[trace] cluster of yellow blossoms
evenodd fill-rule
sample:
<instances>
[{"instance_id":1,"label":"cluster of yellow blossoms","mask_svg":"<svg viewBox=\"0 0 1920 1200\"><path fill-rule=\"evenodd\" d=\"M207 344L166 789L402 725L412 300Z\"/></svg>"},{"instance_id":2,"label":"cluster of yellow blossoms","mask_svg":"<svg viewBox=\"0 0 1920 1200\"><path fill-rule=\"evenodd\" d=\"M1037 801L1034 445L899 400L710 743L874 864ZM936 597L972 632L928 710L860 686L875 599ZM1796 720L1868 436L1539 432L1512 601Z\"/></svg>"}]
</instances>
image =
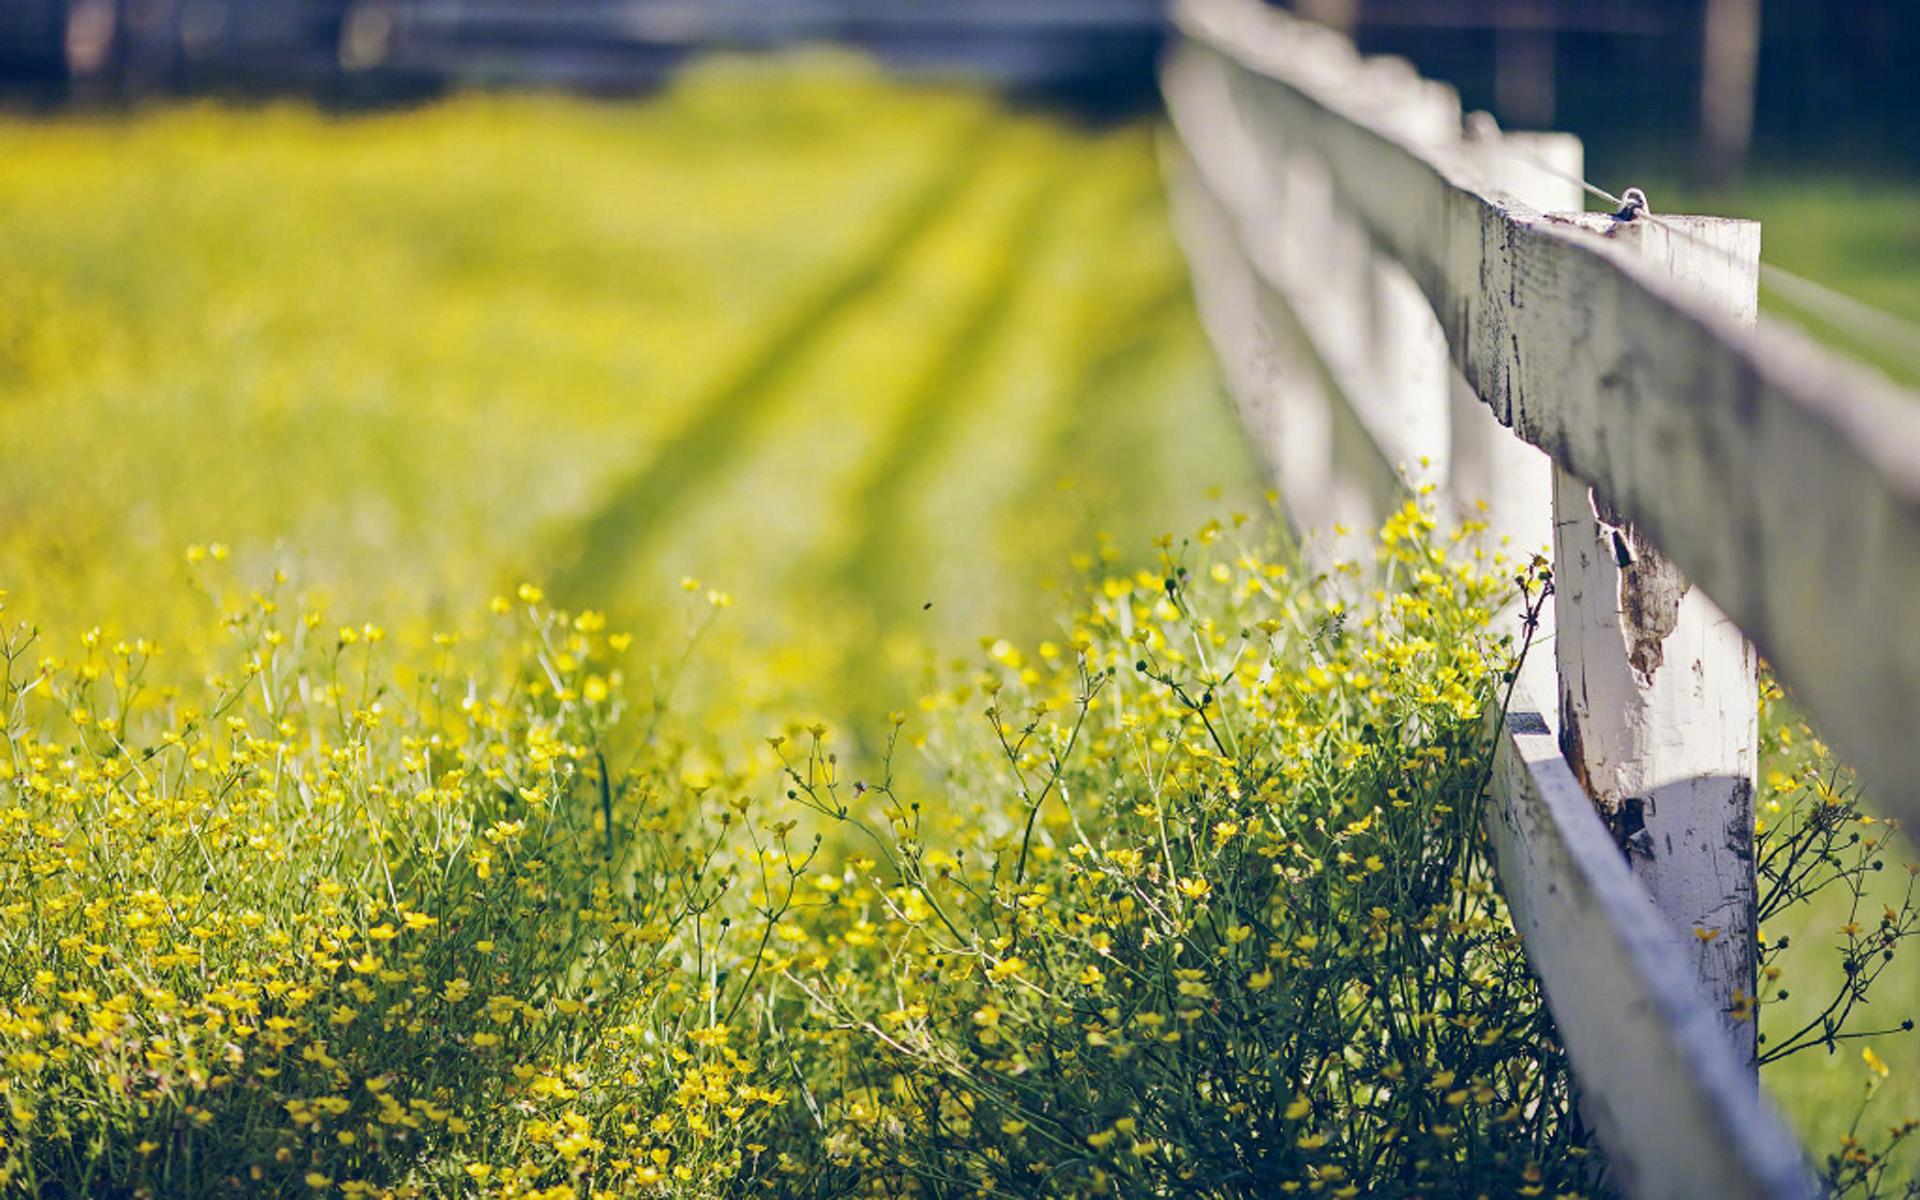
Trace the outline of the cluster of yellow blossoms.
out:
<instances>
[{"instance_id":1,"label":"cluster of yellow blossoms","mask_svg":"<svg viewBox=\"0 0 1920 1200\"><path fill-rule=\"evenodd\" d=\"M751 1116L783 1102L707 1016L707 981L729 961L701 924L698 867L717 847L686 820L674 748L608 738L624 714L622 656L630 641L591 612L567 619L525 587L471 640L442 633L389 653L384 629L286 612L272 590L220 614L221 638L173 657L151 644L86 635L70 655L17 624L2 632L5 777L0 793L0 1190L28 1194L263 1194L581 1196L669 1183L699 1195L739 1173Z\"/></svg>"},{"instance_id":2,"label":"cluster of yellow blossoms","mask_svg":"<svg viewBox=\"0 0 1920 1200\"><path fill-rule=\"evenodd\" d=\"M989 637L979 667L952 671L843 760L824 724L790 724L759 744L671 706L679 670L632 670L633 639L524 585L458 633L416 634L333 620L273 585L255 594L208 589L214 635L176 651L90 632L63 649L18 623L0 626L0 1194L565 1198L633 1196L1575 1195L1593 1185L1564 1057L1493 880L1477 819L1489 772L1484 719L1517 652L1496 614L1544 600L1538 572L1513 568L1411 504L1390 520L1367 569L1265 550L1269 527L1237 518L1161 544L1157 570L1123 571L1107 551L1078 559L1079 604L1031 648ZM1772 804L1781 862L1832 861L1855 883L1873 872L1885 840L1847 838L1870 822L1836 795L1809 808ZM1920 926L1911 902L1848 935L1863 980ZM1888 1155L1856 1143L1833 1162L1835 1179L1882 1178ZM688 581L695 640L731 600Z\"/></svg>"},{"instance_id":3,"label":"cluster of yellow blossoms","mask_svg":"<svg viewBox=\"0 0 1920 1200\"><path fill-rule=\"evenodd\" d=\"M988 668L929 698L930 731L899 738L874 779L846 779L825 739L809 734L779 744L793 799L843 830L850 857L792 905L796 950L783 975L807 1018L775 1032L798 1059L839 1065L808 1082L826 1129L832 1186L847 1194L1170 1195L1551 1194L1585 1186L1559 1050L1477 846L1476 803L1487 774L1481 722L1510 649L1488 631L1517 582L1479 552L1436 534L1431 517L1410 505L1384 529L1379 575L1336 564L1316 577L1236 521L1162 544L1160 569L1122 576L1092 562L1088 604L1032 653L990 641Z\"/></svg>"}]
</instances>

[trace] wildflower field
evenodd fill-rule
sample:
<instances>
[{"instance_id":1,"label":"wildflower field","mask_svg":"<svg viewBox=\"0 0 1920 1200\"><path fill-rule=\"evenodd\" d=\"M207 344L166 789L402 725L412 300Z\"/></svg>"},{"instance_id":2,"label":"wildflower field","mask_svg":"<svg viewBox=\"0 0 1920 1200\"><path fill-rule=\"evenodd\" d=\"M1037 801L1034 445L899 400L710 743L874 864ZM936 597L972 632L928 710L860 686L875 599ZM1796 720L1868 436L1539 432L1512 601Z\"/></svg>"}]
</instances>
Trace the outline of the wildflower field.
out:
<instances>
[{"instance_id":1,"label":"wildflower field","mask_svg":"<svg viewBox=\"0 0 1920 1200\"><path fill-rule=\"evenodd\" d=\"M1380 531L1375 561L1312 573L1270 509L1188 306L1185 270L1166 230L1150 126L1087 130L964 92L901 88L839 61L750 70L718 62L645 104L472 97L381 115L197 108L0 124L0 1192L24 1196L1597 1195L1563 1057L1492 880L1475 823L1488 768L1483 719L1520 647L1512 607L1543 602L1524 561L1409 504ZM1760 847L1770 979L1754 1016L1780 1059L1763 1073L1840 1193L1893 1194L1912 1169L1920 1060L1898 1028L1919 985L1905 951L1920 926L1904 843L1858 807L1844 775L1773 694Z\"/></svg>"}]
</instances>

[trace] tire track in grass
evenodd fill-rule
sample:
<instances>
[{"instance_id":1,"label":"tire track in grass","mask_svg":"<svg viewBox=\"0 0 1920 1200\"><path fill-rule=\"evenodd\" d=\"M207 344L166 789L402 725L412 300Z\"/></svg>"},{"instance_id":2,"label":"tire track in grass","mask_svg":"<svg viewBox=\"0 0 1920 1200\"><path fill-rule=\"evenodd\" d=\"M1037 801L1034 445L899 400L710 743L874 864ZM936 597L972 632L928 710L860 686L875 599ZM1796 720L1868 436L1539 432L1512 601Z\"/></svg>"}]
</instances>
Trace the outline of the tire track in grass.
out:
<instances>
[{"instance_id":1,"label":"tire track in grass","mask_svg":"<svg viewBox=\"0 0 1920 1200\"><path fill-rule=\"evenodd\" d=\"M976 169L961 200L874 291L846 312L782 382L763 419L767 432L727 470L725 480L682 509L638 561L620 566L623 589L635 569L655 587L687 574L723 583L744 597L772 594L839 604L836 569L865 522L854 500L901 424L997 282L1008 248L1024 225L1021 215L1062 151L1032 127L1016 120L1004 124L990 156Z\"/></svg>"},{"instance_id":2,"label":"tire track in grass","mask_svg":"<svg viewBox=\"0 0 1920 1200\"><path fill-rule=\"evenodd\" d=\"M882 283L900 261L952 208L988 150L996 123L989 117L978 120L954 148L946 167L910 196L882 235L858 258L805 304L695 407L693 416L567 533L555 538L554 568L547 573L557 596L572 598L612 576L617 567L643 553L677 506L740 454L751 441L755 421L800 358L847 309Z\"/></svg>"},{"instance_id":3,"label":"tire track in grass","mask_svg":"<svg viewBox=\"0 0 1920 1200\"><path fill-rule=\"evenodd\" d=\"M699 656L705 663L750 661L756 670L730 673L726 703L762 713L806 714L847 732L850 713L885 701L897 708L919 675L896 671L885 656L859 656L857 674L842 675L852 662L847 647L876 648L888 633L949 639L961 631L942 624L952 606L877 630L862 598L840 587L837 568L864 524L854 498L905 418L1001 276L1007 253L1027 227L1031 196L1075 150L1053 127L1013 116L997 128L992 152L975 171L960 202L878 288L849 310L781 383L762 420L767 430L725 473L724 480L679 510L638 560L620 564L613 614L630 628L657 621L650 597L672 595L658 616L672 617L681 602L703 611L697 597L681 598L671 581L688 575L710 582L739 599ZM1015 322L1034 312L1031 290L1022 286ZM873 704L842 703L843 688Z\"/></svg>"},{"instance_id":4,"label":"tire track in grass","mask_svg":"<svg viewBox=\"0 0 1920 1200\"><path fill-rule=\"evenodd\" d=\"M1151 536L1185 529L1188 523L1215 514L1223 497L1252 504L1261 493L1264 476L1252 444L1239 425L1213 366L1211 350L1192 313L1190 293L1183 280L1143 302L1134 316L1135 336L1112 346L1093 363L1074 393L1071 416L1056 432L1050 456L1064 475L1081 476L1075 465L1091 460L1130 462L1129 483L1139 492L1159 498L1159 508L1102 505L1107 496L1084 495L1089 517L1100 516L1102 530L1137 550Z\"/></svg>"},{"instance_id":5,"label":"tire track in grass","mask_svg":"<svg viewBox=\"0 0 1920 1200\"><path fill-rule=\"evenodd\" d=\"M1071 176L1069 164L1054 165L1012 213L1013 237L1003 248L1001 261L981 291L978 301L903 400L904 413L852 492L853 511L861 515L860 532L841 554L831 577L876 618L909 602L898 582L897 549L904 544L908 522L907 499L929 460L938 453L957 421L964 415L964 403L989 356L1013 331L1012 316L1036 255L1055 223L1057 203Z\"/></svg>"},{"instance_id":6,"label":"tire track in grass","mask_svg":"<svg viewBox=\"0 0 1920 1200\"><path fill-rule=\"evenodd\" d=\"M1095 361L1155 330L1160 308L1150 297L1177 309L1184 277L1154 237L1161 191L1148 144L1132 133L1078 143L1074 172L1082 181L1057 208L1044 247L1027 263L1019 300L1007 321L1017 330L987 359L952 421L937 441L922 444L911 487L898 489L889 508L867 510L919 535L894 541L888 561L869 551L867 563L885 562L889 576L868 581L870 611L883 634L913 612L911 603L933 598L946 616L940 628L1030 632L1035 586L1046 592L1091 523L1083 494L1036 484L1055 463L1064 427L1073 427L1087 391L1106 386L1129 365L1165 352L1129 356L1089 384ZM1105 452L1082 464L1112 506L1157 511L1169 498L1162 471L1150 473L1160 487L1133 488L1134 456ZM899 662L909 645L903 641L890 657ZM1136 453L1154 458L1155 448L1143 446Z\"/></svg>"},{"instance_id":7,"label":"tire track in grass","mask_svg":"<svg viewBox=\"0 0 1920 1200\"><path fill-rule=\"evenodd\" d=\"M1211 357L1192 310L1190 282L1167 225L1164 194L1149 146L1143 188L1131 196L1105 237L1135 249L1129 270L1089 288L1084 321L1090 332L1070 383L1034 438L1044 443L1021 486L1011 490L1000 520L1030 542L1051 544L1060 562L1104 533L1128 553L1137 552L1153 534L1185 527L1217 511L1220 502L1209 495L1215 485L1236 502L1251 503L1259 494L1260 471L1249 443L1223 399ZM1053 520L1038 520L1051 508Z\"/></svg>"},{"instance_id":8,"label":"tire track in grass","mask_svg":"<svg viewBox=\"0 0 1920 1200\"><path fill-rule=\"evenodd\" d=\"M1076 217L1074 243L1064 252L1071 285L1059 290L1053 302L1063 315L1041 331L1049 360L1056 365L1043 392L1017 408L984 408L975 414L968 440L959 452L969 457L997 455L1005 483L992 497L988 526L999 545L983 545L974 553L982 559L1018 568L1000 588L1028 592L1037 584L1050 591L1051 565L1081 543L1066 544L1074 534L1089 535L1078 494L1056 486L1064 439L1076 429L1090 392L1104 391L1125 364L1139 361L1138 343L1155 332L1156 300L1171 282L1149 236L1160 188L1141 138L1130 131L1115 135L1096 148L1099 175L1111 183L1093 206ZM1106 456L1076 464L1103 484L1118 485L1120 503L1158 509L1168 498L1158 490L1135 488L1134 456ZM1030 605L988 613L996 630L1024 628L1010 618ZM1012 425L1023 435L1009 442L992 434ZM1015 546L1030 550L1018 560L1010 551ZM1153 447L1139 446L1138 455L1151 455Z\"/></svg>"}]
</instances>

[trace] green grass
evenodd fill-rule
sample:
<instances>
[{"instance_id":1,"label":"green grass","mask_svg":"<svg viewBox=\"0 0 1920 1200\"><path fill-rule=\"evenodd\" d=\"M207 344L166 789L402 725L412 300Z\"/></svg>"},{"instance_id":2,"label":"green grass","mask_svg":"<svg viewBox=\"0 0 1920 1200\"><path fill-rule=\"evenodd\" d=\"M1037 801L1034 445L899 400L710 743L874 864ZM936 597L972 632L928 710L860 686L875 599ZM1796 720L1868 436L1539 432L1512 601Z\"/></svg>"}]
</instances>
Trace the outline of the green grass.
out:
<instances>
[{"instance_id":1,"label":"green grass","mask_svg":"<svg viewBox=\"0 0 1920 1200\"><path fill-rule=\"evenodd\" d=\"M1752 218L1762 223L1763 261L1823 285L1915 325L1920 325L1920 184L1859 177L1768 175L1756 176L1735 193L1690 195L1684 188L1670 193L1669 210ZM1788 297L1763 290L1762 312L1800 323L1819 338L1874 365L1909 387L1920 386L1920 344L1899 345L1803 310Z\"/></svg>"},{"instance_id":2,"label":"green grass","mask_svg":"<svg viewBox=\"0 0 1920 1200\"><path fill-rule=\"evenodd\" d=\"M20 609L59 629L114 619L155 580L175 576L186 543L223 541L254 575L277 565L338 588L340 603L433 615L528 576L632 619L654 613L684 575L733 592L742 611L730 634L771 656L838 664L857 646L864 665L825 705L917 677L926 649L1038 624L1034 590L1099 531L1139 548L1157 531L1196 524L1212 485L1245 497L1254 475L1185 300L1184 269L1165 226L1148 128L1087 132L961 91L899 88L840 61L810 61L770 71L713 63L654 103L603 105L534 97L466 98L416 111L337 120L298 108L158 110L135 117L0 123L0 579ZM164 637L170 616L141 616Z\"/></svg>"},{"instance_id":3,"label":"green grass","mask_svg":"<svg viewBox=\"0 0 1920 1200\"><path fill-rule=\"evenodd\" d=\"M1897 1031L1800 1052L1769 1066L1762 1074L1768 1089L1810 1149L1822 1155L1835 1150L1857 1122L1862 1137L1908 1116L1920 1115L1920 1034ZM1856 921L1870 928L1878 922L1884 906L1898 907L1913 882L1906 867L1920 860L1909 838L1897 837L1883 856L1885 867L1857 904L1841 889L1831 889L1794 908L1787 920L1774 922L1763 931L1768 940L1791 939L1779 961L1785 973L1778 983L1763 986L1762 1032L1779 1040L1816 1018L1844 985L1842 927ZM1861 1011L1856 1027L1861 1030L1895 1029L1904 1020L1920 1021L1920 964L1909 950L1890 964L1873 986L1871 1002ZM1863 1048L1872 1048L1891 1069L1863 1108L1870 1076L1862 1057ZM1919 1164L1908 1161L1895 1177L1913 1177ZM1774 1000L1775 988L1785 988L1787 999Z\"/></svg>"}]
</instances>

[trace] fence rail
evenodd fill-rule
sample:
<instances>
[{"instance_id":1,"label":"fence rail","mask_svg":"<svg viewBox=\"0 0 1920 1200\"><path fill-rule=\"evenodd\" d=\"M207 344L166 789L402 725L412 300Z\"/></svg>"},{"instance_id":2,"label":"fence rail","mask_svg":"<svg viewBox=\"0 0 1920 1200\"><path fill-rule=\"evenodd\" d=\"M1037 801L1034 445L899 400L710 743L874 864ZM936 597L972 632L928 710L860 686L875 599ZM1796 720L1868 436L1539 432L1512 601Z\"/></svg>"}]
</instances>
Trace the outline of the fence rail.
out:
<instances>
[{"instance_id":1,"label":"fence rail","mask_svg":"<svg viewBox=\"0 0 1920 1200\"><path fill-rule=\"evenodd\" d=\"M1527 552L1552 546L1557 587L1555 661L1530 668L1524 689L1548 703L1516 705L1504 729L1489 829L1506 893L1565 1040L1615 1183L1631 1196L1805 1195L1813 1185L1797 1149L1760 1096L1753 1069L1753 921L1752 803L1757 739L1754 646L1763 653L1891 815L1920 813L1920 740L1908 735L1920 682L1920 398L1782 328L1754 333L1760 229L1753 223L1692 216L1626 220L1579 210L1580 145L1564 135L1504 135L1483 121L1463 123L1456 95L1396 60L1362 59L1343 38L1251 0L1182 0L1161 81L1175 129L1166 156L1178 230L1223 371L1296 521L1366 529L1394 501L1404 467L1420 462L1454 502L1489 501L1491 525Z\"/></svg>"}]
</instances>

